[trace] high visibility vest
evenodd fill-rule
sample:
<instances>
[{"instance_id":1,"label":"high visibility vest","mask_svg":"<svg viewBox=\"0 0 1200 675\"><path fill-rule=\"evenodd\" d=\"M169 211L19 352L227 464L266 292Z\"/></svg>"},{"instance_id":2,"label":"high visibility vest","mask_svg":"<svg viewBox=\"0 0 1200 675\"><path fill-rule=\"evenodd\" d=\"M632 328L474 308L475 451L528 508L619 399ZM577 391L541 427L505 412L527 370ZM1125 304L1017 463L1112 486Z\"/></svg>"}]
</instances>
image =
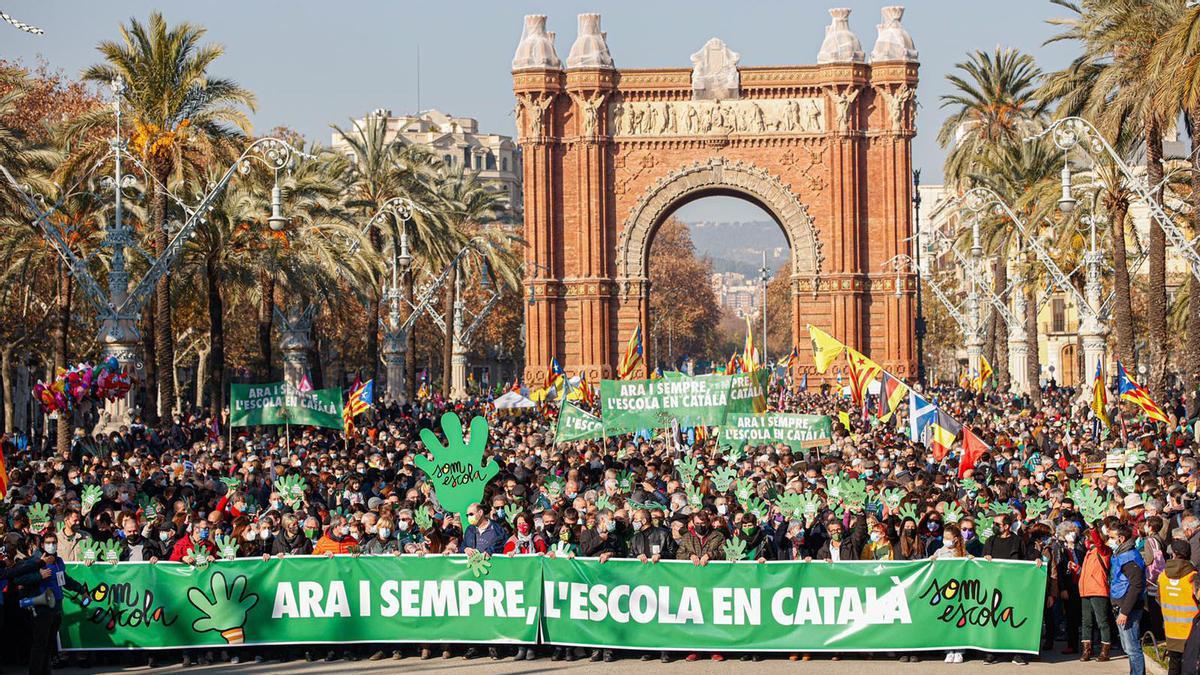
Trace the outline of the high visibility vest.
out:
<instances>
[{"instance_id":1,"label":"high visibility vest","mask_svg":"<svg viewBox=\"0 0 1200 675\"><path fill-rule=\"evenodd\" d=\"M1200 610L1193 595L1196 575L1195 571L1179 579L1169 578L1165 573L1161 573L1158 578L1159 596L1164 622L1164 631L1167 638L1171 639L1186 640L1189 635L1194 617Z\"/></svg>"}]
</instances>

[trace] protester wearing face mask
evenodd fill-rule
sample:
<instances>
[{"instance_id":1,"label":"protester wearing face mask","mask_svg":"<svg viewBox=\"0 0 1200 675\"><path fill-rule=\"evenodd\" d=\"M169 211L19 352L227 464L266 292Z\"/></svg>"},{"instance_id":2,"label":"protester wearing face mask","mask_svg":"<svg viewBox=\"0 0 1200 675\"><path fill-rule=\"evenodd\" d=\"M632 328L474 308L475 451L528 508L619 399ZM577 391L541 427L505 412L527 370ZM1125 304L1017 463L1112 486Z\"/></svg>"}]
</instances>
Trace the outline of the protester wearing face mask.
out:
<instances>
[{"instance_id":1,"label":"protester wearing face mask","mask_svg":"<svg viewBox=\"0 0 1200 675\"><path fill-rule=\"evenodd\" d=\"M31 597L51 591L56 601L53 607L39 607L32 615L32 633L29 662L30 673L51 673L51 661L57 653L58 631L62 622L64 589L80 594L87 589L67 575L64 562L57 555L57 535L51 532L46 534L36 555L38 569L16 578L15 583L20 590L22 597Z\"/></svg>"},{"instance_id":2,"label":"protester wearing face mask","mask_svg":"<svg viewBox=\"0 0 1200 675\"><path fill-rule=\"evenodd\" d=\"M210 559L214 559L217 555L217 549L210 536L210 527L207 521L200 519L195 519L190 524L188 530L188 536L180 538L175 544L170 556L170 561L191 564L196 563L195 552L202 552Z\"/></svg>"},{"instance_id":3,"label":"protester wearing face mask","mask_svg":"<svg viewBox=\"0 0 1200 675\"><path fill-rule=\"evenodd\" d=\"M545 554L548 549L547 543L540 533L535 531L533 525L533 518L528 512L521 512L514 520L514 533L506 542L503 548L503 553L511 557L518 554Z\"/></svg>"},{"instance_id":4,"label":"protester wearing face mask","mask_svg":"<svg viewBox=\"0 0 1200 675\"><path fill-rule=\"evenodd\" d=\"M391 518L385 517L378 521L375 528L375 534L362 545L362 553L372 555L393 554L398 555L403 551L395 536L395 523Z\"/></svg>"},{"instance_id":5,"label":"protester wearing face mask","mask_svg":"<svg viewBox=\"0 0 1200 675\"><path fill-rule=\"evenodd\" d=\"M1078 582L1082 608L1080 661L1089 661L1093 655L1094 631L1099 631L1100 647L1097 661L1106 662L1110 657L1111 641L1109 591L1109 571L1111 567L1112 551L1096 529L1088 529L1085 541L1086 552L1079 571Z\"/></svg>"},{"instance_id":6,"label":"protester wearing face mask","mask_svg":"<svg viewBox=\"0 0 1200 675\"><path fill-rule=\"evenodd\" d=\"M635 558L644 563L648 562L656 563L665 558L669 559L674 558L674 544L670 532L667 528L654 524L650 512L645 509L635 510L631 523L633 534L630 544L630 556Z\"/></svg>"},{"instance_id":7,"label":"protester wearing face mask","mask_svg":"<svg viewBox=\"0 0 1200 675\"><path fill-rule=\"evenodd\" d=\"M625 542L625 533L611 511L607 510L599 512L594 526L583 531L580 536L580 547L581 555L588 557L598 557L602 563L614 556L619 557L627 557L627 548Z\"/></svg>"},{"instance_id":8,"label":"protester wearing face mask","mask_svg":"<svg viewBox=\"0 0 1200 675\"><path fill-rule=\"evenodd\" d=\"M724 546L726 539L725 532L713 528L712 523L713 516L708 510L700 509L692 515L690 525L682 535L676 557L680 560L690 560L695 566L707 566L711 560L724 560ZM685 660L693 662L700 658L699 653L689 653ZM723 655L719 653L711 653L712 661L724 661Z\"/></svg>"},{"instance_id":9,"label":"protester wearing face mask","mask_svg":"<svg viewBox=\"0 0 1200 675\"><path fill-rule=\"evenodd\" d=\"M265 555L283 556L288 555L308 555L312 553L314 545L312 537L301 528L299 519L295 515L289 514L282 518L282 527L278 536L274 537L271 543L270 553Z\"/></svg>"},{"instance_id":10,"label":"protester wearing face mask","mask_svg":"<svg viewBox=\"0 0 1200 675\"><path fill-rule=\"evenodd\" d=\"M967 556L961 531L955 523L949 523L943 528L942 546L933 552L930 558L936 560L960 559ZM945 654L945 663L964 663L964 650L950 650ZM910 656L906 659L910 662L918 661L919 657ZM901 661L907 660L902 656Z\"/></svg>"},{"instance_id":11,"label":"protester wearing face mask","mask_svg":"<svg viewBox=\"0 0 1200 675\"><path fill-rule=\"evenodd\" d=\"M1082 612L1082 605L1078 580L1086 550L1079 537L1079 527L1073 521L1065 521L1058 524L1055 539L1051 551L1051 568L1057 590L1057 594L1066 622L1066 644L1061 653L1065 655L1076 654L1079 641Z\"/></svg>"},{"instance_id":12,"label":"protester wearing face mask","mask_svg":"<svg viewBox=\"0 0 1200 675\"><path fill-rule=\"evenodd\" d=\"M869 538L865 518L860 514L853 514L854 522L851 532L847 535L844 529L842 521L832 518L826 522L825 529L826 542L817 550L817 558L830 562L836 562L846 560L858 560L865 545Z\"/></svg>"},{"instance_id":13,"label":"protester wearing face mask","mask_svg":"<svg viewBox=\"0 0 1200 675\"><path fill-rule=\"evenodd\" d=\"M313 555L319 555L332 556L336 554L350 554L358 547L358 541L351 536L352 527L343 516L335 516L330 527L326 531L324 535L316 543L313 550Z\"/></svg>"},{"instance_id":14,"label":"protester wearing face mask","mask_svg":"<svg viewBox=\"0 0 1200 675\"><path fill-rule=\"evenodd\" d=\"M476 503L468 506L467 513L468 524L463 534L463 552L469 554L473 551L478 551L486 555L492 555L502 553L506 541L508 537L507 533L500 523L488 517L482 504Z\"/></svg>"},{"instance_id":15,"label":"protester wearing face mask","mask_svg":"<svg viewBox=\"0 0 1200 675\"><path fill-rule=\"evenodd\" d=\"M1146 584L1146 570L1144 561L1135 547L1135 538L1129 525L1123 522L1109 528L1109 545L1113 550L1111 566L1109 596L1117 616L1115 621L1123 649L1129 658L1131 675L1143 675L1145 671L1144 656L1141 647L1140 623L1143 612Z\"/></svg>"}]
</instances>

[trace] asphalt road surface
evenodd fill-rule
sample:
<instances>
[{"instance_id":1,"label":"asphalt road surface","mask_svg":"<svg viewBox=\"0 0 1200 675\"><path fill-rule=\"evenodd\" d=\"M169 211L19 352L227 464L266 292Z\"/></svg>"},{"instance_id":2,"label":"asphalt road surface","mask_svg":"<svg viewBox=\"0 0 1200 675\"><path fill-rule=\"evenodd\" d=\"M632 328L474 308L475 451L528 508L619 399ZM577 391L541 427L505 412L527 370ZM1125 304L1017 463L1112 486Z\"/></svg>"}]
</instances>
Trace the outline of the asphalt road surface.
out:
<instances>
[{"instance_id":1,"label":"asphalt road surface","mask_svg":"<svg viewBox=\"0 0 1200 675\"><path fill-rule=\"evenodd\" d=\"M313 662L297 661L232 664L226 663L183 668L175 661L168 667L151 669L144 667L107 667L62 669L54 672L76 674L126 672L133 673L174 674L227 673L300 675L334 673L365 675L402 672L439 674L456 672L485 674L500 673L506 674L562 672L573 675L610 674L616 669L623 673L730 673L744 672L747 666L752 666L756 675L810 673L858 675L922 675L928 672L962 675L984 665L981 656L974 655L965 664L944 664L939 653L931 653L918 664L902 663L879 655L872 659L849 657L836 662L817 656L808 662L791 662L785 657L770 658L755 664L743 663L735 656L721 663L706 660L690 663L680 660L665 665L656 660L645 662L635 659L622 659L610 664L590 662L584 659L573 662L553 662L544 657L534 661L515 662L510 658L494 661L486 657L467 661L461 658L420 660L411 656L402 660ZM1116 675L1128 673L1128 664L1122 655L1107 663L1082 663L1063 656L1044 654L1044 660L1035 660L1025 667L1001 662L987 667L987 673L1024 673L1030 675L1063 675L1078 673L1090 675Z\"/></svg>"}]
</instances>

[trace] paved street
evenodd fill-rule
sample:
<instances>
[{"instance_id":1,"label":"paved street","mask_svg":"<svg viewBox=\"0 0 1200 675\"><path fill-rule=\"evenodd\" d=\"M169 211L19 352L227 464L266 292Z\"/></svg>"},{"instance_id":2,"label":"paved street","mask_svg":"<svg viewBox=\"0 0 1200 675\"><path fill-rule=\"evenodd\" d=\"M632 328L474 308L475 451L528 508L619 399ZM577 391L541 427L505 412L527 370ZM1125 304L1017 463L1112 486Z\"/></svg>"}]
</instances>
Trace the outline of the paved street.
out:
<instances>
[{"instance_id":1,"label":"paved street","mask_svg":"<svg viewBox=\"0 0 1200 675\"><path fill-rule=\"evenodd\" d=\"M429 673L454 672L481 673L532 673L561 672L581 675L612 673L615 668L624 673L727 673L743 672L748 664L732 659L722 663L707 661L692 663L678 661L665 665L657 661L622 660L612 664L577 661L572 663L552 662L547 659L517 663L509 659L494 662L487 658L468 661L461 659L421 661L412 657L401 660L318 663L296 662L231 665L223 664L185 669L178 666L150 670L144 667L120 669L68 669L55 672L76 674L114 672L133 672L161 674L238 673L253 674L280 673L294 675L325 673L353 673L360 675L400 672ZM964 673L964 666L946 664L932 658L913 665L879 657L871 660L855 658L835 662L825 659L793 663L784 658L769 659L752 665L756 675L805 672L853 675L922 675L926 673ZM1035 661L1025 667L1008 664L997 664L986 668L989 673L1019 672L1029 675L1061 675L1084 672L1088 675L1117 675L1129 672L1127 662L1122 656L1106 664L1092 662L1085 665L1056 656L1046 661ZM983 665L981 658L964 665L979 667Z\"/></svg>"}]
</instances>

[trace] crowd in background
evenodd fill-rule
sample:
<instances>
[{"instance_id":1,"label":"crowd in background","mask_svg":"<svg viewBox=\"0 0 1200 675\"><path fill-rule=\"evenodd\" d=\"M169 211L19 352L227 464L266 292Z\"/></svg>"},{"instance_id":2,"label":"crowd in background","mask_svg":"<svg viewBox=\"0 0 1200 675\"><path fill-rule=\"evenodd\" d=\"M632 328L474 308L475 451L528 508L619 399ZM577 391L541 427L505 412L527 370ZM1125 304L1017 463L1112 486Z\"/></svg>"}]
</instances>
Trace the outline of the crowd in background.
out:
<instances>
[{"instance_id":1,"label":"crowd in background","mask_svg":"<svg viewBox=\"0 0 1200 675\"><path fill-rule=\"evenodd\" d=\"M1195 395L1176 393L1164 403L1173 423L1157 425L1127 411L1102 430L1076 391L1050 385L1037 408L1021 397L946 388L927 391L991 447L970 470L959 472L957 450L940 458L905 434L903 412L884 423L827 389L803 391L775 388L769 399L781 411L832 415L835 438L819 447L764 446L730 450L713 435L669 432L555 445L553 408L513 415L492 410L487 399L381 406L358 419L359 431L347 443L338 431L291 428L289 446L275 429L229 429L199 416L179 416L152 429L138 422L116 434L89 436L79 429L64 455L50 445L17 450L12 438L4 440L10 483L0 557L12 572L4 594L5 634L12 645L28 645L28 635L44 629L16 600L45 591L45 567L84 560L88 542L118 541L121 560L194 563L199 550L217 558L217 535L235 538L239 558L349 554L533 553L638 559L648 565L672 558L703 565L725 558L725 540L740 539L750 560L911 560L973 557L1038 561L1049 570L1042 649L1104 662L1120 651L1129 655L1131 672L1142 673L1141 640L1148 633L1169 658L1171 672L1196 672L1197 653L1184 654L1196 612L1195 575L1200 563L1200 508ZM70 654L70 659L199 663L274 659L493 658L724 660L724 654L648 653L541 646L512 648L442 644L347 646L334 644L126 654ZM490 417L488 460L502 467L464 523L440 508L432 488L412 460L425 451L417 432L434 428L444 410ZM839 511L837 498L804 516L783 512L778 500L789 493L828 497L832 481L862 479L872 499ZM937 657L953 664L973 660L1025 662L1025 656L954 652L893 654L904 663ZM768 510L753 510L733 486L720 492L712 475L729 466ZM293 503L275 488L278 478L300 475L307 484L302 500ZM683 457L697 458L699 504L678 470ZM904 493L899 505L874 496L896 489ZM93 503L83 497L91 485L101 490ZM34 504L49 505L48 514L35 514Z\"/></svg>"}]
</instances>

